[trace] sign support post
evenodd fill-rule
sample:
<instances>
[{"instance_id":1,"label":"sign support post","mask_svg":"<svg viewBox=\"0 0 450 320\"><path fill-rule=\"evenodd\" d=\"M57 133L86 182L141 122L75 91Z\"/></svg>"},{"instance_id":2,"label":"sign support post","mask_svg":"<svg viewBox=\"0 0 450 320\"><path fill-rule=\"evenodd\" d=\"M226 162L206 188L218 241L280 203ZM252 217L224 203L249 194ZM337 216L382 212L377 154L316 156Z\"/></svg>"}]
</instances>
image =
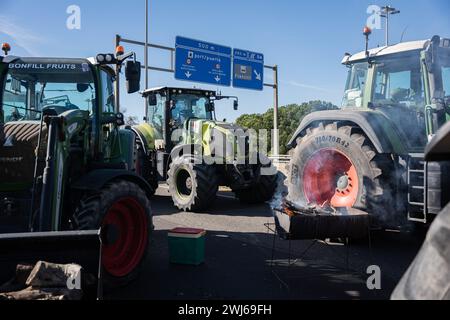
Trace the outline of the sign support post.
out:
<instances>
[{"instance_id":1,"label":"sign support post","mask_svg":"<svg viewBox=\"0 0 450 320\"><path fill-rule=\"evenodd\" d=\"M278 113L279 109L279 96L278 87L279 89L278 82L278 65L275 65L273 69L274 71L274 145L273 152L274 152L273 156L278 157L279 155L279 146L280 148L279 142L280 144L279 137L279 123L278 121L279 117Z\"/></svg>"},{"instance_id":2,"label":"sign support post","mask_svg":"<svg viewBox=\"0 0 450 320\"><path fill-rule=\"evenodd\" d=\"M279 138L279 120L278 122L279 117L278 112L279 114L279 94L278 71L278 65L273 66L269 66L265 65L264 68L273 70L274 84L264 83L264 86L273 88L274 110L273 130L274 128L272 152L275 158L279 156L280 151Z\"/></svg>"}]
</instances>

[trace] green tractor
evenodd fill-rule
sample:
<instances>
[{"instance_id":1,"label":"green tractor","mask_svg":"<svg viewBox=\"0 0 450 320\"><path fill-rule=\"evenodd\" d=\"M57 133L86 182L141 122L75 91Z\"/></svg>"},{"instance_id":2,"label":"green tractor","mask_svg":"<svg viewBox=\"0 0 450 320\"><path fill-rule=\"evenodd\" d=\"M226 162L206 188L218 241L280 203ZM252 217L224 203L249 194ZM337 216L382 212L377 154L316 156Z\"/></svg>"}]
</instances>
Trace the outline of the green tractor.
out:
<instances>
[{"instance_id":1,"label":"green tractor","mask_svg":"<svg viewBox=\"0 0 450 320\"><path fill-rule=\"evenodd\" d=\"M224 99L233 99L235 111L238 107L238 101L236 97L223 96L207 90L174 88L163 87L147 90L143 94L148 101L148 110L145 123L133 128L139 138L138 143L140 161L139 172L155 188L161 180L167 182L175 206L184 211L197 211L205 210L213 204L220 186L228 186L242 202L251 204L262 203L272 198L276 188L277 172L266 155L257 152L257 148L251 148L253 139L243 129L231 124L216 121L215 110L215 102Z\"/></svg>"},{"instance_id":2,"label":"green tractor","mask_svg":"<svg viewBox=\"0 0 450 320\"><path fill-rule=\"evenodd\" d=\"M127 283L136 276L146 254L153 225L149 199L153 192L152 187L136 173L137 156L136 137L133 131L119 128L124 124L123 114L118 113L119 108L114 84L125 64L128 94L139 91L141 66L139 62L132 60L133 53L124 54L123 49L119 48L116 54L100 54L95 58L84 59L52 58L25 58L10 56L0 56L0 239L9 243L7 238L19 240L34 237L27 249L29 254L36 254L35 259L44 259L44 249L38 246L51 242L42 239L47 237L63 244L64 236L82 235L85 230L101 230L103 278L108 286L115 286ZM61 255L53 255L54 263L76 262L90 247L77 247L79 253L62 262L62 253L70 249L62 247L59 251ZM4 278L9 271L0 270ZM7 53L9 46L5 44L3 49Z\"/></svg>"},{"instance_id":3,"label":"green tractor","mask_svg":"<svg viewBox=\"0 0 450 320\"><path fill-rule=\"evenodd\" d=\"M395 45L368 50L354 55L346 54L342 63L349 69L342 109L338 111L328 111L313 113L304 118L289 144L293 156L290 167L288 200L295 204L337 208L353 207L369 212L381 227L395 227L407 224L408 220L417 223L428 224L450 200L450 191L445 185L450 173L448 163L426 162L423 154L427 143L450 118L450 40L435 36L431 40L400 43Z\"/></svg>"}]
</instances>

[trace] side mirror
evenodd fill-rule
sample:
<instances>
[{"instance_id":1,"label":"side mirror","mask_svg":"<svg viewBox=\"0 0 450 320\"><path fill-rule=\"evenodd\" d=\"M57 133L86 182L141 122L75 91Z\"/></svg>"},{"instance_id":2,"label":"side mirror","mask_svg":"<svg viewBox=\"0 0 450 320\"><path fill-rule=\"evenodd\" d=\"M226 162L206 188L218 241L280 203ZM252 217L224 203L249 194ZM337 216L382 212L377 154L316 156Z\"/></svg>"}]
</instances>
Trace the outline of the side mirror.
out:
<instances>
[{"instance_id":1,"label":"side mirror","mask_svg":"<svg viewBox=\"0 0 450 320\"><path fill-rule=\"evenodd\" d=\"M137 92L140 90L141 70L141 63L136 61L127 61L126 64L125 75L126 79L127 93L129 94Z\"/></svg>"},{"instance_id":2,"label":"side mirror","mask_svg":"<svg viewBox=\"0 0 450 320\"><path fill-rule=\"evenodd\" d=\"M147 97L149 106L157 106L157 98L155 94L152 94Z\"/></svg>"},{"instance_id":3,"label":"side mirror","mask_svg":"<svg viewBox=\"0 0 450 320\"><path fill-rule=\"evenodd\" d=\"M440 42L440 37L438 36L434 36L431 41L431 45L428 48L425 54L426 56L426 60L425 60L430 72L434 74L437 70L438 64L438 53Z\"/></svg>"},{"instance_id":4,"label":"side mirror","mask_svg":"<svg viewBox=\"0 0 450 320\"><path fill-rule=\"evenodd\" d=\"M235 111L237 111L239 106L239 104L237 100L235 100L233 104L233 107Z\"/></svg>"}]
</instances>

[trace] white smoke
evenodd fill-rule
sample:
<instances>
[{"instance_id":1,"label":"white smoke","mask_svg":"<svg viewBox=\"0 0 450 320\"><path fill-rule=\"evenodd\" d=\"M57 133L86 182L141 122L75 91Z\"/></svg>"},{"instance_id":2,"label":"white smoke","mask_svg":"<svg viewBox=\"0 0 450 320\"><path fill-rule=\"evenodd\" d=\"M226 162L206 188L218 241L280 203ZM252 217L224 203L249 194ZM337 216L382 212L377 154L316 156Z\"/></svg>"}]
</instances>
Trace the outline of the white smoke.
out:
<instances>
[{"instance_id":1,"label":"white smoke","mask_svg":"<svg viewBox=\"0 0 450 320\"><path fill-rule=\"evenodd\" d=\"M277 209L281 209L283 205L284 200L288 193L287 180L285 175L281 172L278 173L277 182L277 186L275 194L273 198L270 203L272 210Z\"/></svg>"}]
</instances>

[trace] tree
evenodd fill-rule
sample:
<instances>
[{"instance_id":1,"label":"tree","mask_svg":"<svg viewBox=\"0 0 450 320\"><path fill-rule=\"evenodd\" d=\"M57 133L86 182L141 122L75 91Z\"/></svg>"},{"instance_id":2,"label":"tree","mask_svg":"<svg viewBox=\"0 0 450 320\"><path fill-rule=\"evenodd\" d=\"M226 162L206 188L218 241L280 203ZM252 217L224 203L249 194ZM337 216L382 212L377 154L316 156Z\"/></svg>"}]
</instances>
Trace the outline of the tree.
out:
<instances>
[{"instance_id":1,"label":"tree","mask_svg":"<svg viewBox=\"0 0 450 320\"><path fill-rule=\"evenodd\" d=\"M339 108L338 107L328 102L318 100L316 101L312 101L298 105L299 104L292 104L285 106L279 108L279 119L280 141L280 154L287 154L288 150L286 145L289 141L297 129L304 117L308 114L315 111L336 110ZM258 131L265 129L270 133L273 128L273 108L262 114L245 114L239 117L236 122L241 127ZM271 140L268 136L269 147L268 145L270 151L272 149Z\"/></svg>"}]
</instances>

